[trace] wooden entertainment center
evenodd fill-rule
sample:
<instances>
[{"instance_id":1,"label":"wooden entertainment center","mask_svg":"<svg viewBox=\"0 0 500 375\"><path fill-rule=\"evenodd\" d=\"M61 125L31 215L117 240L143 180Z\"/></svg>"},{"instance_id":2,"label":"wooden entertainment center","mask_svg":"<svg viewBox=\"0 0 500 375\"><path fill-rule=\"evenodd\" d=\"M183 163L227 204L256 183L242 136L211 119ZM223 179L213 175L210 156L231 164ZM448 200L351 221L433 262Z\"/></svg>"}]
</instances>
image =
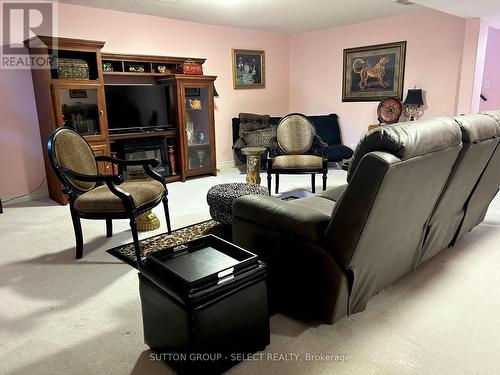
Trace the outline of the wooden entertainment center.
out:
<instances>
[{"instance_id":1,"label":"wooden entertainment center","mask_svg":"<svg viewBox=\"0 0 500 375\"><path fill-rule=\"evenodd\" d=\"M61 190L62 186L53 171L47 155L47 139L57 127L68 126L82 134L89 143L96 155L116 155L121 158L126 158L125 150L131 147L136 149L148 142L159 144L152 152L156 152L164 162L163 171L167 182L185 181L187 177L206 174L216 175L214 115L214 82L217 76L177 74L179 66L187 62L202 65L206 59L181 57L114 54L101 52L105 42L86 40L37 36L24 41L32 58L40 57L53 60L50 66L32 68L32 73L45 166L50 198L64 205L68 202ZM165 87L161 90L166 99L165 108L158 108L149 119L149 125L158 123L158 119L163 113L168 119L168 127L143 127L139 130L123 131L109 127L106 92L107 86L122 87ZM118 173L107 163L100 163L99 172L105 174ZM72 64L69 78L59 67L68 61Z\"/></svg>"}]
</instances>

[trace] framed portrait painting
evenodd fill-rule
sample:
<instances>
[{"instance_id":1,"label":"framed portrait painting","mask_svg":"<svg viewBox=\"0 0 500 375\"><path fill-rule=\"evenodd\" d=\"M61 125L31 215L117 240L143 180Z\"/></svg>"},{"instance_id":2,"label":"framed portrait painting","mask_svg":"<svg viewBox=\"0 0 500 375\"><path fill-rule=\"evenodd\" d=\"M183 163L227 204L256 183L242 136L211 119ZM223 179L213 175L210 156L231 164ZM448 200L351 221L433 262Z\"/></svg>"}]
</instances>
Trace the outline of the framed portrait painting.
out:
<instances>
[{"instance_id":1,"label":"framed portrait painting","mask_svg":"<svg viewBox=\"0 0 500 375\"><path fill-rule=\"evenodd\" d=\"M406 48L406 41L397 42L356 48L344 49L343 66L343 79L342 102L359 101L379 101L388 97L396 97L401 101L403 95L404 73Z\"/></svg>"},{"instance_id":2,"label":"framed portrait painting","mask_svg":"<svg viewBox=\"0 0 500 375\"><path fill-rule=\"evenodd\" d=\"M235 89L242 89L265 88L265 52L261 50L250 50L232 49L232 65L233 87Z\"/></svg>"}]
</instances>

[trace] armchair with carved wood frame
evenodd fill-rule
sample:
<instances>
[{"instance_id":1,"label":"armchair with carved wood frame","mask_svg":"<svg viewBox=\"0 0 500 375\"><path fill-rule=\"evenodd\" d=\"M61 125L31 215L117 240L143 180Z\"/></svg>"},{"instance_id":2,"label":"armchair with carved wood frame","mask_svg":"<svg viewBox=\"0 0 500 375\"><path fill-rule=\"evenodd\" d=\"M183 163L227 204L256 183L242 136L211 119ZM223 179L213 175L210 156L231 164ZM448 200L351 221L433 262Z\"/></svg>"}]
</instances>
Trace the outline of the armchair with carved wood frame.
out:
<instances>
[{"instance_id":1,"label":"armchair with carved wood frame","mask_svg":"<svg viewBox=\"0 0 500 375\"><path fill-rule=\"evenodd\" d=\"M136 220L137 216L152 209L159 204L163 202L168 233L171 233L170 217L168 207L168 192L164 178L153 169L159 162L155 159L133 160L123 160L106 156L95 156L90 146L83 137L71 129L64 127L60 127L55 130L48 141L48 156L57 176L63 184L63 192L68 196L76 243L76 260L83 257L83 237L80 219L100 219L106 221L106 237L112 237L112 219L129 219L136 254L138 261L142 258L139 244ZM105 162L125 166L143 166L145 173L152 179L145 181L124 181L123 176L115 174L98 174L97 162Z\"/></svg>"},{"instance_id":2,"label":"armchair with carved wood frame","mask_svg":"<svg viewBox=\"0 0 500 375\"><path fill-rule=\"evenodd\" d=\"M328 144L324 142L317 134L314 126L304 114L292 113L282 118L279 123L276 131L276 135L271 142L267 155L267 178L269 194L271 195L271 190L272 174L275 174L275 193L278 194L279 188L279 178L280 174L311 174L311 178L312 192L315 193L315 178L316 174L322 174L322 184L323 190L326 190L328 168L327 166L328 160L326 152L328 148Z\"/></svg>"}]
</instances>

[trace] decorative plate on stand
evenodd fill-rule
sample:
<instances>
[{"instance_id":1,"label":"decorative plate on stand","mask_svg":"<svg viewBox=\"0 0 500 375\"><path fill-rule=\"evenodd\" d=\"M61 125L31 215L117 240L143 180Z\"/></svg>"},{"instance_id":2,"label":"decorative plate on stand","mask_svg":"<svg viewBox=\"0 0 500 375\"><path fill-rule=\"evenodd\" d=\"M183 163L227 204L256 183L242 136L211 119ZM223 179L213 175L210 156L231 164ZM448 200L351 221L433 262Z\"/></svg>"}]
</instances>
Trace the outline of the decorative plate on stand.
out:
<instances>
[{"instance_id":1,"label":"decorative plate on stand","mask_svg":"<svg viewBox=\"0 0 500 375\"><path fill-rule=\"evenodd\" d=\"M377 107L377 112L378 120L380 124L390 124L398 122L400 117L402 113L402 105L399 99L394 97L393 97L382 100Z\"/></svg>"}]
</instances>

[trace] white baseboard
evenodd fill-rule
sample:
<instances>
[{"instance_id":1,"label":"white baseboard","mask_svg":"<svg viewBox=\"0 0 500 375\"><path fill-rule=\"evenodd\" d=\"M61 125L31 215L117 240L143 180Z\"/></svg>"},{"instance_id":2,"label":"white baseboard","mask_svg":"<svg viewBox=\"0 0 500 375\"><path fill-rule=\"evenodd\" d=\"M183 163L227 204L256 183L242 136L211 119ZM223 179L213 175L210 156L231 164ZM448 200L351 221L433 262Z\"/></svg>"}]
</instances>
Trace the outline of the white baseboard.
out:
<instances>
[{"instance_id":1,"label":"white baseboard","mask_svg":"<svg viewBox=\"0 0 500 375\"><path fill-rule=\"evenodd\" d=\"M217 167L218 171L223 173L226 172L230 172L235 170L239 170L240 168L245 166L244 164L238 161L232 160L228 161L220 162L217 163Z\"/></svg>"},{"instance_id":2,"label":"white baseboard","mask_svg":"<svg viewBox=\"0 0 500 375\"><path fill-rule=\"evenodd\" d=\"M47 190L42 190L24 195L20 195L2 196L1 198L3 207L7 207L11 204L14 204L24 202L39 200L49 198L49 195Z\"/></svg>"}]
</instances>

